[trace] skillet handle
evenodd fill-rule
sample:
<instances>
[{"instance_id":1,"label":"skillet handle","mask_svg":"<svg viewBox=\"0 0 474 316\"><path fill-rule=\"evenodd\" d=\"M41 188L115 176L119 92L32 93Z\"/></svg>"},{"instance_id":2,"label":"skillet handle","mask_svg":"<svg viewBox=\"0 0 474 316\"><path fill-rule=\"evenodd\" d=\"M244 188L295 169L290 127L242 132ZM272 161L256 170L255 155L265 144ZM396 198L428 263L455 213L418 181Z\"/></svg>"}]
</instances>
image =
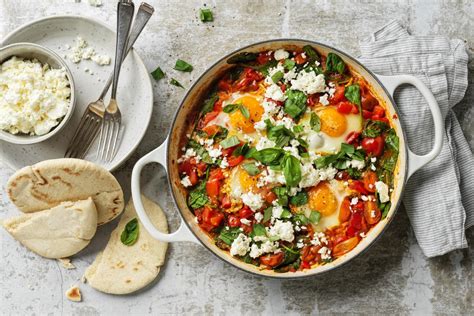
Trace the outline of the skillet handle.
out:
<instances>
[{"instance_id":1,"label":"skillet handle","mask_svg":"<svg viewBox=\"0 0 474 316\"><path fill-rule=\"evenodd\" d=\"M415 86L421 93L426 100L430 109L433 119L435 132L434 139L434 144L432 150L428 153L424 155L418 155L412 152L407 145L408 153L408 168L407 179L409 179L412 174L438 156L442 148L443 142L444 123L438 103L432 93L424 83L416 77L408 75L385 76L377 75L377 76L382 82L388 91L393 96L394 92L397 87L403 84L409 84Z\"/></svg>"},{"instance_id":2,"label":"skillet handle","mask_svg":"<svg viewBox=\"0 0 474 316\"><path fill-rule=\"evenodd\" d=\"M148 232L156 239L165 242L188 241L199 243L194 235L189 230L183 222L181 217L181 223L178 229L174 232L169 234L158 231L152 223L146 213L141 198L140 176L143 167L152 162L156 162L163 166L167 173L166 158L166 150L168 143L168 137L161 145L140 159L135 165L132 172L131 187L133 202L139 218Z\"/></svg>"}]
</instances>

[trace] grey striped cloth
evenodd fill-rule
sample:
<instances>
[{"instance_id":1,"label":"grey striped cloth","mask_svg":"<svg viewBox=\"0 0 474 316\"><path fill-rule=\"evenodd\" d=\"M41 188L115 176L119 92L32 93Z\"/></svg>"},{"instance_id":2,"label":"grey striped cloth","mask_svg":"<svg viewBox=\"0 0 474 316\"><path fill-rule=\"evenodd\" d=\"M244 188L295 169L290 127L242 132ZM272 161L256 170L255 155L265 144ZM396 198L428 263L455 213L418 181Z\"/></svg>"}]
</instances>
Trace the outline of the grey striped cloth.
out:
<instances>
[{"instance_id":1,"label":"grey striped cloth","mask_svg":"<svg viewBox=\"0 0 474 316\"><path fill-rule=\"evenodd\" d=\"M386 75L411 74L422 80L433 93L439 104L445 123L444 143L440 155L434 160L414 174L407 183L403 201L418 242L425 255L429 257L441 255L453 250L468 247L464 230L474 225L474 156L452 109L463 97L468 86L467 69L468 55L463 40L451 40L444 37L432 36L411 36L399 21L393 21L377 31L368 39L360 42L361 52L360 61L375 73ZM413 86L402 86L395 92L395 100L401 113L401 120L407 135L409 146L417 155L429 152L432 146L434 131L430 111L424 99Z\"/></svg>"}]
</instances>

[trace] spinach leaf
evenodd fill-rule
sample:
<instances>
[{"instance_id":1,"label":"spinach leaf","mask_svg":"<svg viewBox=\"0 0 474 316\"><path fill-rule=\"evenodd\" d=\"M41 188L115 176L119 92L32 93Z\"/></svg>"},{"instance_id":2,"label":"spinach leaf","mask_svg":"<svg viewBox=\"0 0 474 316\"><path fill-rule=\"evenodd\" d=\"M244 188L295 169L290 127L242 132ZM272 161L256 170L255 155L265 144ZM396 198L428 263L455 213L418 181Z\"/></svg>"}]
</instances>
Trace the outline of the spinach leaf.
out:
<instances>
[{"instance_id":1,"label":"spinach leaf","mask_svg":"<svg viewBox=\"0 0 474 316\"><path fill-rule=\"evenodd\" d=\"M124 229L121 234L121 242L125 245L130 246L134 244L137 241L139 233L139 227L137 218L134 218L127 223Z\"/></svg>"},{"instance_id":2,"label":"spinach leaf","mask_svg":"<svg viewBox=\"0 0 474 316\"><path fill-rule=\"evenodd\" d=\"M345 143L341 143L341 148L340 152L344 154L348 154L349 155L354 153L355 151L355 147L352 145Z\"/></svg>"},{"instance_id":3,"label":"spinach leaf","mask_svg":"<svg viewBox=\"0 0 474 316\"><path fill-rule=\"evenodd\" d=\"M311 112L310 123L311 128L316 132L319 132L321 127L321 124L319 116L314 112Z\"/></svg>"},{"instance_id":4,"label":"spinach leaf","mask_svg":"<svg viewBox=\"0 0 474 316\"><path fill-rule=\"evenodd\" d=\"M207 114L207 113L212 111L214 107L215 102L219 99L218 94L214 92L205 102L203 107L201 111L201 115Z\"/></svg>"},{"instance_id":5,"label":"spinach leaf","mask_svg":"<svg viewBox=\"0 0 474 316\"><path fill-rule=\"evenodd\" d=\"M285 146L289 143L291 139L295 137L294 133L292 132L283 125L281 125L273 126L268 120L267 129L267 138L275 142L276 146L276 147L280 147L280 148Z\"/></svg>"},{"instance_id":6,"label":"spinach leaf","mask_svg":"<svg viewBox=\"0 0 474 316\"><path fill-rule=\"evenodd\" d=\"M180 87L184 89L184 85L183 87L182 84L175 79L173 78L170 79L170 84L175 86Z\"/></svg>"},{"instance_id":7,"label":"spinach leaf","mask_svg":"<svg viewBox=\"0 0 474 316\"><path fill-rule=\"evenodd\" d=\"M220 142L220 145L225 149L232 147L233 147L240 144L240 141L237 136L232 136Z\"/></svg>"},{"instance_id":8,"label":"spinach leaf","mask_svg":"<svg viewBox=\"0 0 474 316\"><path fill-rule=\"evenodd\" d=\"M359 85L355 84L351 84L353 85L347 86L345 88L344 95L350 102L357 105L361 117L362 119L362 111L361 102L360 89Z\"/></svg>"},{"instance_id":9,"label":"spinach leaf","mask_svg":"<svg viewBox=\"0 0 474 316\"><path fill-rule=\"evenodd\" d=\"M362 132L362 136L365 137L369 137L373 138L378 136L388 129L388 125L384 122L376 120L372 120L368 119L370 120L366 120L364 124L364 128Z\"/></svg>"},{"instance_id":10,"label":"spinach leaf","mask_svg":"<svg viewBox=\"0 0 474 316\"><path fill-rule=\"evenodd\" d=\"M296 249L293 249L283 245L284 251L284 258L283 260L278 267L282 267L293 263L298 260L300 256L300 252Z\"/></svg>"},{"instance_id":11,"label":"spinach leaf","mask_svg":"<svg viewBox=\"0 0 474 316\"><path fill-rule=\"evenodd\" d=\"M233 242L239 235L241 232L239 227L234 227L227 229L228 228L223 228L220 233L218 237L218 239L222 240L225 243L230 246Z\"/></svg>"},{"instance_id":12,"label":"spinach leaf","mask_svg":"<svg viewBox=\"0 0 474 316\"><path fill-rule=\"evenodd\" d=\"M301 125L295 125L293 128L293 132L296 133L300 133L304 132L304 127Z\"/></svg>"},{"instance_id":13,"label":"spinach leaf","mask_svg":"<svg viewBox=\"0 0 474 316\"><path fill-rule=\"evenodd\" d=\"M294 214L293 218L292 216L292 221L294 224L301 225L305 225L309 224L309 220L304 214L300 213L296 214Z\"/></svg>"},{"instance_id":14,"label":"spinach leaf","mask_svg":"<svg viewBox=\"0 0 474 316\"><path fill-rule=\"evenodd\" d=\"M331 52L327 55L326 64L326 71L330 73L335 73L342 74L345 72L346 66L344 62L341 57L336 54Z\"/></svg>"},{"instance_id":15,"label":"spinach leaf","mask_svg":"<svg viewBox=\"0 0 474 316\"><path fill-rule=\"evenodd\" d=\"M251 162L249 163L242 164L242 168L251 176L253 176L257 175L261 173L261 170L255 165L256 164Z\"/></svg>"},{"instance_id":16,"label":"spinach leaf","mask_svg":"<svg viewBox=\"0 0 474 316\"><path fill-rule=\"evenodd\" d=\"M157 67L151 74L154 79L158 81L166 76L165 75L165 74L160 67Z\"/></svg>"},{"instance_id":17,"label":"spinach leaf","mask_svg":"<svg viewBox=\"0 0 474 316\"><path fill-rule=\"evenodd\" d=\"M296 62L290 59L285 59L284 64L285 65L283 65L285 69L290 70L294 68L296 64Z\"/></svg>"},{"instance_id":18,"label":"spinach leaf","mask_svg":"<svg viewBox=\"0 0 474 316\"><path fill-rule=\"evenodd\" d=\"M306 109L306 104L307 98L303 91L296 90L292 90L290 89L286 91L287 100L285 102L284 107L284 111L293 118L295 119L299 117Z\"/></svg>"},{"instance_id":19,"label":"spinach leaf","mask_svg":"<svg viewBox=\"0 0 474 316\"><path fill-rule=\"evenodd\" d=\"M253 151L253 153L248 157L246 158L253 158L257 160L266 165L278 165L283 154L283 150L279 148L266 148L259 151Z\"/></svg>"},{"instance_id":20,"label":"spinach leaf","mask_svg":"<svg viewBox=\"0 0 474 316\"><path fill-rule=\"evenodd\" d=\"M192 139L190 139L187 145L189 147L193 148L196 152L201 158L202 161L208 164L212 164L213 163L212 159L207 151L204 147L194 140Z\"/></svg>"},{"instance_id":21,"label":"spinach leaf","mask_svg":"<svg viewBox=\"0 0 474 316\"><path fill-rule=\"evenodd\" d=\"M235 64L242 63L251 62L256 60L258 56L258 54L249 52L243 52L231 57L227 60L227 63L231 64Z\"/></svg>"},{"instance_id":22,"label":"spinach leaf","mask_svg":"<svg viewBox=\"0 0 474 316\"><path fill-rule=\"evenodd\" d=\"M283 77L284 76L283 72L279 71L274 74L273 74L271 78L274 83L278 83Z\"/></svg>"},{"instance_id":23,"label":"spinach leaf","mask_svg":"<svg viewBox=\"0 0 474 316\"><path fill-rule=\"evenodd\" d=\"M320 212L316 211L311 211L309 218L309 221L314 224L318 224L321 217L321 216Z\"/></svg>"},{"instance_id":24,"label":"spinach leaf","mask_svg":"<svg viewBox=\"0 0 474 316\"><path fill-rule=\"evenodd\" d=\"M266 236L266 232L265 227L261 224L255 224L254 223L253 228L251 235L252 237L257 236Z\"/></svg>"},{"instance_id":25,"label":"spinach leaf","mask_svg":"<svg viewBox=\"0 0 474 316\"><path fill-rule=\"evenodd\" d=\"M245 156L249 150L249 146L248 143L246 143L241 146L239 146L233 151L232 155L237 157L238 156L243 155Z\"/></svg>"},{"instance_id":26,"label":"spinach leaf","mask_svg":"<svg viewBox=\"0 0 474 316\"><path fill-rule=\"evenodd\" d=\"M193 209L197 209L207 204L209 200L206 191L206 181L201 181L201 183L194 189L189 193L188 200L188 205Z\"/></svg>"},{"instance_id":27,"label":"spinach leaf","mask_svg":"<svg viewBox=\"0 0 474 316\"><path fill-rule=\"evenodd\" d=\"M178 59L175 64L174 69L179 71L186 72L190 72L193 70L193 66L183 60L179 59Z\"/></svg>"},{"instance_id":28,"label":"spinach leaf","mask_svg":"<svg viewBox=\"0 0 474 316\"><path fill-rule=\"evenodd\" d=\"M285 187L275 187L274 186L273 191L277 196L278 200L278 204L279 204L283 206L287 206L289 201L287 188Z\"/></svg>"},{"instance_id":29,"label":"spinach leaf","mask_svg":"<svg viewBox=\"0 0 474 316\"><path fill-rule=\"evenodd\" d=\"M297 206L299 206L304 205L308 203L308 195L306 192L302 191L303 192L299 192L294 196L292 196L290 200L290 204Z\"/></svg>"},{"instance_id":30,"label":"spinach leaf","mask_svg":"<svg viewBox=\"0 0 474 316\"><path fill-rule=\"evenodd\" d=\"M264 211L264 216L262 220L265 223L269 221L271 219L272 215L272 211L273 207L271 206L267 208Z\"/></svg>"},{"instance_id":31,"label":"spinach leaf","mask_svg":"<svg viewBox=\"0 0 474 316\"><path fill-rule=\"evenodd\" d=\"M227 104L227 105L223 107L223 112L226 113L232 113L236 111L239 107L241 105L237 104Z\"/></svg>"},{"instance_id":32,"label":"spinach leaf","mask_svg":"<svg viewBox=\"0 0 474 316\"><path fill-rule=\"evenodd\" d=\"M306 53L309 62L320 61L320 57L316 50L311 46L310 45L306 45L303 47L303 51Z\"/></svg>"},{"instance_id":33,"label":"spinach leaf","mask_svg":"<svg viewBox=\"0 0 474 316\"><path fill-rule=\"evenodd\" d=\"M399 151L399 139L394 129L392 128L386 133L385 138L385 143L386 147L398 153Z\"/></svg>"},{"instance_id":34,"label":"spinach leaf","mask_svg":"<svg viewBox=\"0 0 474 316\"><path fill-rule=\"evenodd\" d=\"M301 165L299 160L295 157L291 155L287 154L283 159L282 165L283 167L283 173L285 177L286 183L287 185L292 186L294 187L298 185L301 180L302 177L301 172Z\"/></svg>"},{"instance_id":35,"label":"spinach leaf","mask_svg":"<svg viewBox=\"0 0 474 316\"><path fill-rule=\"evenodd\" d=\"M212 22L213 20L213 14L211 10L209 9L200 9L199 15L202 22Z\"/></svg>"}]
</instances>

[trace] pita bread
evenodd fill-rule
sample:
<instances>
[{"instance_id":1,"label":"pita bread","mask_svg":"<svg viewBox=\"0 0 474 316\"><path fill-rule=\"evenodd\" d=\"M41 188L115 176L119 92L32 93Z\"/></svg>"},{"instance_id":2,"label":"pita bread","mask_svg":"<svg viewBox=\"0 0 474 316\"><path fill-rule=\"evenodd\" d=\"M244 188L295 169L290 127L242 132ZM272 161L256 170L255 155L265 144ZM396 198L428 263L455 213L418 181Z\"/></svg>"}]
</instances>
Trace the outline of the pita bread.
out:
<instances>
[{"instance_id":1,"label":"pita bread","mask_svg":"<svg viewBox=\"0 0 474 316\"><path fill-rule=\"evenodd\" d=\"M99 291L111 294L126 294L134 292L146 286L156 278L164 262L168 244L154 239L146 230L138 220L139 230L138 240L131 246L124 245L120 239L121 234L128 222L133 219L138 218L135 209L131 200L130 200L126 207L125 211L117 227L112 233L111 237L106 247L102 253L99 253L92 265L87 268L84 275L88 283L94 288ZM153 224L162 232L168 232L168 227L165 215L159 206L148 199L142 196L145 209Z\"/></svg>"},{"instance_id":2,"label":"pita bread","mask_svg":"<svg viewBox=\"0 0 474 316\"><path fill-rule=\"evenodd\" d=\"M105 169L90 162L78 159L63 158L43 161L32 166L25 167L17 171L9 180L7 184L7 192L13 203L22 211L27 213L39 211L53 207L64 201L73 201L82 200L92 197L97 208L98 214L98 225L104 224L112 220L122 212L124 205L123 193L119 183L112 174Z\"/></svg>"},{"instance_id":3,"label":"pita bread","mask_svg":"<svg viewBox=\"0 0 474 316\"><path fill-rule=\"evenodd\" d=\"M97 213L96 208L91 198L75 202L64 202L57 206L47 210L23 215L5 220L2 224L11 235L26 247L32 251L46 258L62 258L74 255L87 246L97 230Z\"/></svg>"}]
</instances>

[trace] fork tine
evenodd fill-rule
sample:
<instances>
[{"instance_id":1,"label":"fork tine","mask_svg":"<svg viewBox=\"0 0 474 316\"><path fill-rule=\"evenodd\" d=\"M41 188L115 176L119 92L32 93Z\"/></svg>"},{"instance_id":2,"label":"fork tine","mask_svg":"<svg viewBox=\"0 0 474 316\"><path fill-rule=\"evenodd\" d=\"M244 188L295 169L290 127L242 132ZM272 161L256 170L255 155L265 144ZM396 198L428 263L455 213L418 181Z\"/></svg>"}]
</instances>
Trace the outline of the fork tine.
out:
<instances>
[{"instance_id":1,"label":"fork tine","mask_svg":"<svg viewBox=\"0 0 474 316\"><path fill-rule=\"evenodd\" d=\"M83 123L80 127L80 130L78 127L78 133L77 137L75 137L71 147L72 147L69 153L69 157L72 158L78 158L78 155L81 149L82 143L84 136L84 134L88 132L91 127L92 121L90 115L86 115L85 119Z\"/></svg>"},{"instance_id":2,"label":"fork tine","mask_svg":"<svg viewBox=\"0 0 474 316\"><path fill-rule=\"evenodd\" d=\"M65 156L63 157L72 157L71 154L76 147L77 145L78 138L80 135L80 131L82 131L84 125L88 117L89 116L87 111L86 111L81 118L81 119L77 128L73 136L65 153Z\"/></svg>"},{"instance_id":3,"label":"fork tine","mask_svg":"<svg viewBox=\"0 0 474 316\"><path fill-rule=\"evenodd\" d=\"M121 124L120 119L118 119L114 121L114 127L111 142L111 149L110 149L108 158L107 162L111 162L113 159L115 155L116 145L117 145L120 128Z\"/></svg>"},{"instance_id":4,"label":"fork tine","mask_svg":"<svg viewBox=\"0 0 474 316\"><path fill-rule=\"evenodd\" d=\"M104 141L103 146L101 150L101 160L103 160L104 161L106 156L108 143L109 143L109 135L110 127L111 125L109 120L104 120L103 128L104 130Z\"/></svg>"},{"instance_id":5,"label":"fork tine","mask_svg":"<svg viewBox=\"0 0 474 316\"><path fill-rule=\"evenodd\" d=\"M104 137L105 133L104 132L104 128L105 120L103 120L101 124L100 131L98 147L96 153L96 160L99 160L100 158L100 151L102 150L104 141L105 141Z\"/></svg>"},{"instance_id":6,"label":"fork tine","mask_svg":"<svg viewBox=\"0 0 474 316\"><path fill-rule=\"evenodd\" d=\"M112 119L109 123L110 129L110 134L108 138L107 139L107 144L105 153L104 162L108 162L109 160L110 152L113 140L115 127L115 120L113 117Z\"/></svg>"},{"instance_id":7,"label":"fork tine","mask_svg":"<svg viewBox=\"0 0 474 316\"><path fill-rule=\"evenodd\" d=\"M78 144L76 152L76 158L78 158L83 159L86 154L89 147L97 133L98 129L100 125L100 120L94 117L90 117L89 122L88 129L83 132L79 141Z\"/></svg>"}]
</instances>

